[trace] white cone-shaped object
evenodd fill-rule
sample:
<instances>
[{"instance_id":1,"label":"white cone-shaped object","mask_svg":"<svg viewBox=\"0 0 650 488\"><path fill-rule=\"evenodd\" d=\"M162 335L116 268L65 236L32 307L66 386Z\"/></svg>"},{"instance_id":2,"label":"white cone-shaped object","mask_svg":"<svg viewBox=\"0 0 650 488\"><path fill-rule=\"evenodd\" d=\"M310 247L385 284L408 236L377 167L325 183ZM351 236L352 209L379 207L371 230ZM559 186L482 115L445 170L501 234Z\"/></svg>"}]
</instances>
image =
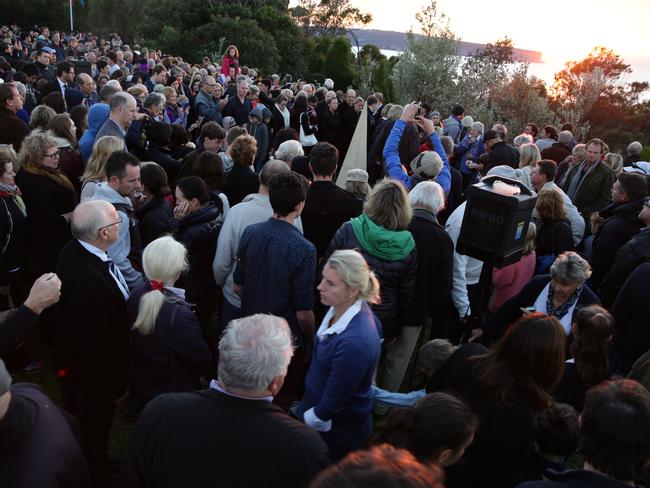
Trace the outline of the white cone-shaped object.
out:
<instances>
[{"instance_id":1,"label":"white cone-shaped object","mask_svg":"<svg viewBox=\"0 0 650 488\"><path fill-rule=\"evenodd\" d=\"M337 179L336 183L340 188L345 189L347 172L351 169L367 169L367 143L368 115L367 101L363 108L349 147Z\"/></svg>"}]
</instances>

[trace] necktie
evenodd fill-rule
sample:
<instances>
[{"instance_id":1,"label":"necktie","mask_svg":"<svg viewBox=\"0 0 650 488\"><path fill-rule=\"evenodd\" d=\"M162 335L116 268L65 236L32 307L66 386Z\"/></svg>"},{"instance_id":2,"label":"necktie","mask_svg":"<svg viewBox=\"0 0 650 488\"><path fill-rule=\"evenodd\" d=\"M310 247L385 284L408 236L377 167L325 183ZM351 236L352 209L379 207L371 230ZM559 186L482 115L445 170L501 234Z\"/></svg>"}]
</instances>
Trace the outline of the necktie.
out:
<instances>
[{"instance_id":1,"label":"necktie","mask_svg":"<svg viewBox=\"0 0 650 488\"><path fill-rule=\"evenodd\" d=\"M123 294L125 294L125 297L128 297L129 293L129 289L127 284L122 275L119 269L111 259L108 259L106 262L108 266L110 272L120 287Z\"/></svg>"}]
</instances>

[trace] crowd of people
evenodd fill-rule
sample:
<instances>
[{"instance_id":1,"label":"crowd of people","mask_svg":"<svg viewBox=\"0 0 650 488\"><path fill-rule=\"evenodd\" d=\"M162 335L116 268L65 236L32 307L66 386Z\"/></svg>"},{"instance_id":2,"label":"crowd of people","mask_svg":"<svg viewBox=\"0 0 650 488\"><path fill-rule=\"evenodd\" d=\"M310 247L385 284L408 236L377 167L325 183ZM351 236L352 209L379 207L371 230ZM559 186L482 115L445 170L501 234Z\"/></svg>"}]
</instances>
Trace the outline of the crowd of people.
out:
<instances>
[{"instance_id":1,"label":"crowd of people","mask_svg":"<svg viewBox=\"0 0 650 488\"><path fill-rule=\"evenodd\" d=\"M12 487L168 486L457 487L618 487L642 483L650 455L650 346L643 289L650 283L650 162L641 161L642 144L633 140L622 157L597 138L577 141L571 125L513 127L474 119L458 104L446 119L428 103L391 104L378 92L362 98L351 88L335 91L332 79L311 82L261 73L240 63L246 56L231 44L220 59L205 58L197 64L123 41L116 34L105 40L88 33L52 32L46 27L21 32L16 25L0 27L0 201L1 284L5 290L0 340L0 480ZM470 188L484 180L531 193L536 202L519 260L502 268L458 251ZM108 460L107 447L116 412L135 425L122 460ZM61 401L56 405L36 385L12 382L11 374L37 374L48 357ZM352 144L366 144L367 160L338 177ZM362 116L367 135L355 131Z\"/></svg>"}]
</instances>

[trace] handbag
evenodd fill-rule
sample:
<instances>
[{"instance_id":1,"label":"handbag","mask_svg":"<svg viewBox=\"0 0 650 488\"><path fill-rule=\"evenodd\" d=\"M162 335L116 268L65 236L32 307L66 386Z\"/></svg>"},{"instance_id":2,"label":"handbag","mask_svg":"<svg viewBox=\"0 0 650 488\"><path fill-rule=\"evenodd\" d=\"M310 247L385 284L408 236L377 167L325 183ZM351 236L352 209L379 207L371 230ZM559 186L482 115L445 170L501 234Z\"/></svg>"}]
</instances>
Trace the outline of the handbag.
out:
<instances>
[{"instance_id":1,"label":"handbag","mask_svg":"<svg viewBox=\"0 0 650 488\"><path fill-rule=\"evenodd\" d=\"M300 119L300 134L299 136L302 146L307 147L315 146L318 142L318 141L314 133L307 135L305 134L302 123L302 115L306 115L303 112Z\"/></svg>"}]
</instances>

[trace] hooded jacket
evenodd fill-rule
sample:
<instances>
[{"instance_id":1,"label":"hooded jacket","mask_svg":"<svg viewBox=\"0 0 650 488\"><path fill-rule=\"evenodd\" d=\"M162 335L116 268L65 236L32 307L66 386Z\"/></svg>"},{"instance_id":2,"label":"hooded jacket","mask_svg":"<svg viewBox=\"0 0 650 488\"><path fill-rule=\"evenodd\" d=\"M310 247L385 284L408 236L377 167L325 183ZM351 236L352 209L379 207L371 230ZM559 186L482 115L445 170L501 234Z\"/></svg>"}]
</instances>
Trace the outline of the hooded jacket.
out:
<instances>
[{"instance_id":1,"label":"hooded jacket","mask_svg":"<svg viewBox=\"0 0 650 488\"><path fill-rule=\"evenodd\" d=\"M390 231L374 223L367 216L363 215L343 224L335 234L323 258L324 263L334 251L344 249L356 249L363 255L369 266L377 276L381 284L381 303L371 306L381 323L384 337L389 338L396 337L407 320L412 303L415 288L417 265L417 253L412 235L409 231Z\"/></svg>"},{"instance_id":2,"label":"hooded jacket","mask_svg":"<svg viewBox=\"0 0 650 488\"><path fill-rule=\"evenodd\" d=\"M109 105L102 103L97 103L91 107L88 113L88 128L79 141L79 147L84 163L86 163L91 155L93 146L98 132L109 117L110 111Z\"/></svg>"},{"instance_id":3,"label":"hooded jacket","mask_svg":"<svg viewBox=\"0 0 650 488\"><path fill-rule=\"evenodd\" d=\"M259 172L266 161L268 151L269 141L268 129L266 125L263 121L265 106L259 103L249 114L248 133L256 139L257 143L257 149L254 164L256 172ZM258 121L253 123L253 117L257 117Z\"/></svg>"},{"instance_id":4,"label":"hooded jacket","mask_svg":"<svg viewBox=\"0 0 650 488\"><path fill-rule=\"evenodd\" d=\"M143 282L142 274L134 268L134 262L140 262L142 250L138 226L133 211L132 201L127 197L122 196L116 191L106 182L102 182L97 185L93 199L106 201L114 205L122 222L119 229L119 239L108 248L107 254L119 269L127 283L130 289L131 289Z\"/></svg>"}]
</instances>

